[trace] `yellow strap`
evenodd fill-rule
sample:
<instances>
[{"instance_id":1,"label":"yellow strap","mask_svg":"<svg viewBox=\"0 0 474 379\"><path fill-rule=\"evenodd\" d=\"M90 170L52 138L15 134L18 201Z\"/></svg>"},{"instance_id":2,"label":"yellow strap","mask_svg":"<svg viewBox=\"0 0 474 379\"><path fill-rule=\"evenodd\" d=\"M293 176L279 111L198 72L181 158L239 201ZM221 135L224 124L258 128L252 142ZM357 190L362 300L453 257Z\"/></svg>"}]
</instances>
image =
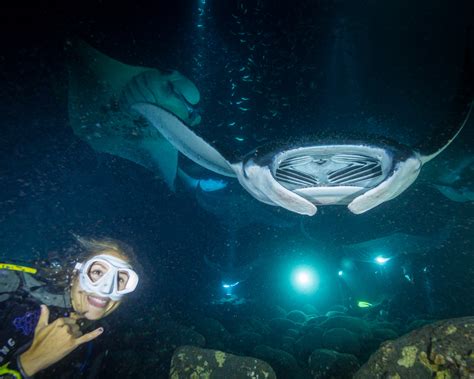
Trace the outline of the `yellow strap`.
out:
<instances>
[{"instance_id":1,"label":"yellow strap","mask_svg":"<svg viewBox=\"0 0 474 379\"><path fill-rule=\"evenodd\" d=\"M15 265L14 264L0 263L0 270L4 269L7 270L19 271L28 273L32 274L36 274L37 273L37 269L25 266Z\"/></svg>"},{"instance_id":2,"label":"yellow strap","mask_svg":"<svg viewBox=\"0 0 474 379\"><path fill-rule=\"evenodd\" d=\"M0 375L11 375L13 378L18 379L22 379L22 377L20 373L18 371L14 370L8 368L9 363L4 364L6 365L0 366Z\"/></svg>"}]
</instances>

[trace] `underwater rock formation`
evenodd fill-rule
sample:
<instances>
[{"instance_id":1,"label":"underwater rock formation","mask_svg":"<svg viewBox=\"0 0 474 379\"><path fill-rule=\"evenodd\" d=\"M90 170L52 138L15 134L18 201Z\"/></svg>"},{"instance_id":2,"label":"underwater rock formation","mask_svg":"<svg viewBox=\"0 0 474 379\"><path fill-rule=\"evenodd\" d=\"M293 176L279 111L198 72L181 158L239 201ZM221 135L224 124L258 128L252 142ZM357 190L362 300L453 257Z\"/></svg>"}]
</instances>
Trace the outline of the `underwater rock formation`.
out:
<instances>
[{"instance_id":1,"label":"underwater rock formation","mask_svg":"<svg viewBox=\"0 0 474 379\"><path fill-rule=\"evenodd\" d=\"M309 363L311 374L314 379L328 379L332 378L343 379L350 379L360 366L356 357L350 354L345 354L330 350L324 349L318 349L312 353L309 359Z\"/></svg>"},{"instance_id":2,"label":"underwater rock formation","mask_svg":"<svg viewBox=\"0 0 474 379\"><path fill-rule=\"evenodd\" d=\"M342 328L333 328L325 332L322 338L323 342L323 347L327 349L334 350L341 353L347 353L357 355L360 350L360 342L358 336L354 333L346 329Z\"/></svg>"},{"instance_id":3,"label":"underwater rock formation","mask_svg":"<svg viewBox=\"0 0 474 379\"><path fill-rule=\"evenodd\" d=\"M296 360L292 355L285 351L280 349L274 348L264 345L260 345L255 348L252 355L269 363L276 373L278 378L300 378L302 375L301 370Z\"/></svg>"},{"instance_id":4,"label":"underwater rock formation","mask_svg":"<svg viewBox=\"0 0 474 379\"><path fill-rule=\"evenodd\" d=\"M329 318L321 323L320 326L325 329L341 328L346 329L361 336L368 336L371 334L370 331L369 326L366 321L360 318L349 316L341 316L337 315Z\"/></svg>"},{"instance_id":5,"label":"underwater rock formation","mask_svg":"<svg viewBox=\"0 0 474 379\"><path fill-rule=\"evenodd\" d=\"M423 327L393 341L386 342L373 354L369 360L355 375L354 379L387 378L421 379L428 378L464 378L469 379L474 377L474 317L465 317L437 322Z\"/></svg>"},{"instance_id":6,"label":"underwater rock formation","mask_svg":"<svg viewBox=\"0 0 474 379\"><path fill-rule=\"evenodd\" d=\"M223 351L204 349L193 346L182 346L175 351L171 362L170 379L178 379L201 378L217 379L224 378L229 379L252 378L259 378L276 379L276 376L272 368L265 362L255 358L238 356L222 352Z\"/></svg>"}]
</instances>

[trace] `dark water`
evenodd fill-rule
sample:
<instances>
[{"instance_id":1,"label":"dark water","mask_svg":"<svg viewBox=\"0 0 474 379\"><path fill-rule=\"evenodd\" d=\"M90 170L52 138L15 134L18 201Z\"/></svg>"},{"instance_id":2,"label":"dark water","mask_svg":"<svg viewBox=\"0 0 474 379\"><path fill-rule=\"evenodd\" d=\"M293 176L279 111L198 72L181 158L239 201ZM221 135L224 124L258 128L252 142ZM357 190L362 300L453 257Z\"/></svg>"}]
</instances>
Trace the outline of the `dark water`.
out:
<instances>
[{"instance_id":1,"label":"dark water","mask_svg":"<svg viewBox=\"0 0 474 379\"><path fill-rule=\"evenodd\" d=\"M111 317L116 329L110 337L109 354L98 371L110 376L115 370L131 377L142 370L166 378L172 351L179 343L170 343L160 325L193 327L207 338L204 346L250 356L255 346L234 343L241 331L257 331L249 325L257 320L265 325L289 311L302 309L309 317L337 309L355 317L392 322L398 334L404 333L409 322L473 315L474 311L473 218L473 119L468 123L457 140L424 169L414 185L397 198L361 215L351 214L345 206L320 207L317 215L309 218L259 203L229 179L224 197L200 199L182 188L173 193L154 173L128 160L96 151L74 135L68 120L68 86L66 40L78 37L117 60L127 64L178 70L192 80L201 92L199 133L234 159L266 142L330 131L343 137L346 132L378 134L410 145L426 138L447 119L463 66L467 30L473 23L473 5L468 2L399 2L304 1L288 2L194 0L120 6L106 0L90 7L2 8L0 64L1 157L0 176L0 256L4 259L30 259L59 251L72 243L71 232L91 236L111 236L125 241L135 248L147 270L143 285L118 314ZM424 242L402 248L394 255L387 245L372 253L344 250L344 246L395 234L425 238ZM471 192L471 201L459 202L448 199L432 186L471 158L452 185ZM317 291L302 294L291 286L291 271L300 264L312 267L320 281ZM304 372L308 363L269 329L260 344L292 352ZM252 271L239 279L222 277L213 266L218 265L238 277L238 268L255 262ZM393 259L381 267L372 260L380 253ZM222 281L240 282L228 297ZM358 309L357 300L371 302L372 308ZM227 332L215 333L217 320ZM216 178L191 166L190 171ZM356 354L361 364L369 356ZM182 159L183 168L192 164Z\"/></svg>"}]
</instances>

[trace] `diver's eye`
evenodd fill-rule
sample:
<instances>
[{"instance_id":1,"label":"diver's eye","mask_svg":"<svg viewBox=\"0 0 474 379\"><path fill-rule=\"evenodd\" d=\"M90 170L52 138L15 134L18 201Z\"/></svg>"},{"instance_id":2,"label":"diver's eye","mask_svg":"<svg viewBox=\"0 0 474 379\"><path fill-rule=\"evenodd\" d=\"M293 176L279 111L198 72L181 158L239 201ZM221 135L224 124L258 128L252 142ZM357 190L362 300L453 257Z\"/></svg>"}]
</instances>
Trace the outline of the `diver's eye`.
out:
<instances>
[{"instance_id":1,"label":"diver's eye","mask_svg":"<svg viewBox=\"0 0 474 379\"><path fill-rule=\"evenodd\" d=\"M118 286L119 291L124 290L127 285L128 279L128 274L123 272L122 271L119 275Z\"/></svg>"},{"instance_id":2,"label":"diver's eye","mask_svg":"<svg viewBox=\"0 0 474 379\"><path fill-rule=\"evenodd\" d=\"M106 267L99 263L94 263L91 267L88 275L92 282L94 282L98 280L104 276L107 271L107 267Z\"/></svg>"},{"instance_id":3,"label":"diver's eye","mask_svg":"<svg viewBox=\"0 0 474 379\"><path fill-rule=\"evenodd\" d=\"M119 275L118 282L118 290L122 290L126 288L126 285L128 281L128 274L124 273L120 273Z\"/></svg>"}]
</instances>

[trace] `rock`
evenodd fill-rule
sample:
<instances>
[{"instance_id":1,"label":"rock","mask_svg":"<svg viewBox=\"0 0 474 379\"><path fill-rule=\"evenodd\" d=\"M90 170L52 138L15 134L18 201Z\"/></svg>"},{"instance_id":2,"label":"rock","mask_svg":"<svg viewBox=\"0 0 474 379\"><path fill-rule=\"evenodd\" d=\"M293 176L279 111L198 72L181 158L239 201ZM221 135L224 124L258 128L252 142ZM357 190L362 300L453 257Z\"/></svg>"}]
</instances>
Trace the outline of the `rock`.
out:
<instances>
[{"instance_id":1,"label":"rock","mask_svg":"<svg viewBox=\"0 0 474 379\"><path fill-rule=\"evenodd\" d=\"M353 375L359 368L359 364L356 357L352 355L339 353L338 352L324 349L318 349L312 353L309 359L309 365L312 376L315 379L351 379Z\"/></svg>"},{"instance_id":2,"label":"rock","mask_svg":"<svg viewBox=\"0 0 474 379\"><path fill-rule=\"evenodd\" d=\"M294 349L295 339L291 337L287 336L283 336L281 340L281 349L287 352L292 355L294 354Z\"/></svg>"},{"instance_id":3,"label":"rock","mask_svg":"<svg viewBox=\"0 0 474 379\"><path fill-rule=\"evenodd\" d=\"M303 304L302 311L307 315L317 315L318 313L317 309L312 305L310 304L305 304L304 306Z\"/></svg>"},{"instance_id":4,"label":"rock","mask_svg":"<svg viewBox=\"0 0 474 379\"><path fill-rule=\"evenodd\" d=\"M273 331L277 333L284 333L289 329L298 329L298 325L294 322L288 319L284 318L276 318L269 320L268 324Z\"/></svg>"},{"instance_id":5,"label":"rock","mask_svg":"<svg viewBox=\"0 0 474 379\"><path fill-rule=\"evenodd\" d=\"M315 317L308 318L306 322L305 321L305 326L312 325L318 325L322 323L323 322L329 318L325 316L317 316Z\"/></svg>"},{"instance_id":6,"label":"rock","mask_svg":"<svg viewBox=\"0 0 474 379\"><path fill-rule=\"evenodd\" d=\"M281 307L277 305L275 305L270 308L267 313L268 313L269 317L276 318L285 318L287 311Z\"/></svg>"},{"instance_id":7,"label":"rock","mask_svg":"<svg viewBox=\"0 0 474 379\"><path fill-rule=\"evenodd\" d=\"M295 339L299 337L299 333L300 334L298 330L294 329L288 329L286 332L286 336L291 337Z\"/></svg>"},{"instance_id":8,"label":"rock","mask_svg":"<svg viewBox=\"0 0 474 379\"><path fill-rule=\"evenodd\" d=\"M371 323L371 328L374 329L391 329L396 332L398 333L399 329L398 326L393 323L385 321L375 321Z\"/></svg>"},{"instance_id":9,"label":"rock","mask_svg":"<svg viewBox=\"0 0 474 379\"><path fill-rule=\"evenodd\" d=\"M427 325L395 340L386 342L371 356L369 360L355 375L355 379L388 378L419 379L432 378L474 378L474 356L473 352L474 342L474 317L469 317L446 320Z\"/></svg>"},{"instance_id":10,"label":"rock","mask_svg":"<svg viewBox=\"0 0 474 379\"><path fill-rule=\"evenodd\" d=\"M342 328L334 328L327 331L323 334L322 340L322 344L324 348L337 351L337 352L357 355L360 350L360 342L358 336L354 333L346 329Z\"/></svg>"},{"instance_id":11,"label":"rock","mask_svg":"<svg viewBox=\"0 0 474 379\"><path fill-rule=\"evenodd\" d=\"M169 348L172 352L177 347L182 345L189 344L197 346L204 346L206 343L204 336L192 329L179 324L171 320L164 319L159 324L156 335L154 337L155 343L160 349ZM132 339L137 340L135 335Z\"/></svg>"},{"instance_id":12,"label":"rock","mask_svg":"<svg viewBox=\"0 0 474 379\"><path fill-rule=\"evenodd\" d=\"M344 312L336 311L329 311L327 312L326 312L325 316L327 317L344 316L345 316L345 313Z\"/></svg>"},{"instance_id":13,"label":"rock","mask_svg":"<svg viewBox=\"0 0 474 379\"><path fill-rule=\"evenodd\" d=\"M246 353L250 353L257 345L261 344L263 339L261 335L257 333L251 332L242 332L233 336L233 345L236 350Z\"/></svg>"},{"instance_id":14,"label":"rock","mask_svg":"<svg viewBox=\"0 0 474 379\"><path fill-rule=\"evenodd\" d=\"M304 323L307 319L307 317L305 313L301 311L297 310L293 310L286 315L286 318L296 323Z\"/></svg>"},{"instance_id":15,"label":"rock","mask_svg":"<svg viewBox=\"0 0 474 379\"><path fill-rule=\"evenodd\" d=\"M410 331L418 329L424 326L432 323L436 321L434 320L418 319L420 320L415 320L408 324L407 328L406 328L405 332L410 332Z\"/></svg>"},{"instance_id":16,"label":"rock","mask_svg":"<svg viewBox=\"0 0 474 379\"><path fill-rule=\"evenodd\" d=\"M357 334L362 337L370 336L371 332L368 323L364 320L359 318L348 316L336 316L327 319L319 325L324 329L343 328Z\"/></svg>"},{"instance_id":17,"label":"rock","mask_svg":"<svg viewBox=\"0 0 474 379\"><path fill-rule=\"evenodd\" d=\"M301 337L295 342L294 347L295 353L298 359L303 362L307 362L309 356L314 350L322 348L322 341L323 329L316 327L311 328Z\"/></svg>"},{"instance_id":18,"label":"rock","mask_svg":"<svg viewBox=\"0 0 474 379\"><path fill-rule=\"evenodd\" d=\"M285 351L278 349L272 348L268 346L264 345L259 345L254 349L253 354L256 357L265 361L269 363L276 373L278 378L295 378L299 376L300 369L295 358L290 354Z\"/></svg>"},{"instance_id":19,"label":"rock","mask_svg":"<svg viewBox=\"0 0 474 379\"><path fill-rule=\"evenodd\" d=\"M195 330L204 336L206 340L206 347L210 348L214 348L223 349L230 340L231 336L229 333L220 322L212 318L205 317L195 320L194 325Z\"/></svg>"},{"instance_id":20,"label":"rock","mask_svg":"<svg viewBox=\"0 0 474 379\"><path fill-rule=\"evenodd\" d=\"M169 379L176 379L202 378L215 379L225 378L228 379L253 378L262 378L277 379L273 370L267 363L255 358L249 357L242 357L216 350L203 349L198 347L190 346L182 346L175 351L172 358Z\"/></svg>"},{"instance_id":21,"label":"rock","mask_svg":"<svg viewBox=\"0 0 474 379\"><path fill-rule=\"evenodd\" d=\"M398 338L398 334L392 329L373 329L372 332L373 337L382 341L391 340Z\"/></svg>"}]
</instances>

